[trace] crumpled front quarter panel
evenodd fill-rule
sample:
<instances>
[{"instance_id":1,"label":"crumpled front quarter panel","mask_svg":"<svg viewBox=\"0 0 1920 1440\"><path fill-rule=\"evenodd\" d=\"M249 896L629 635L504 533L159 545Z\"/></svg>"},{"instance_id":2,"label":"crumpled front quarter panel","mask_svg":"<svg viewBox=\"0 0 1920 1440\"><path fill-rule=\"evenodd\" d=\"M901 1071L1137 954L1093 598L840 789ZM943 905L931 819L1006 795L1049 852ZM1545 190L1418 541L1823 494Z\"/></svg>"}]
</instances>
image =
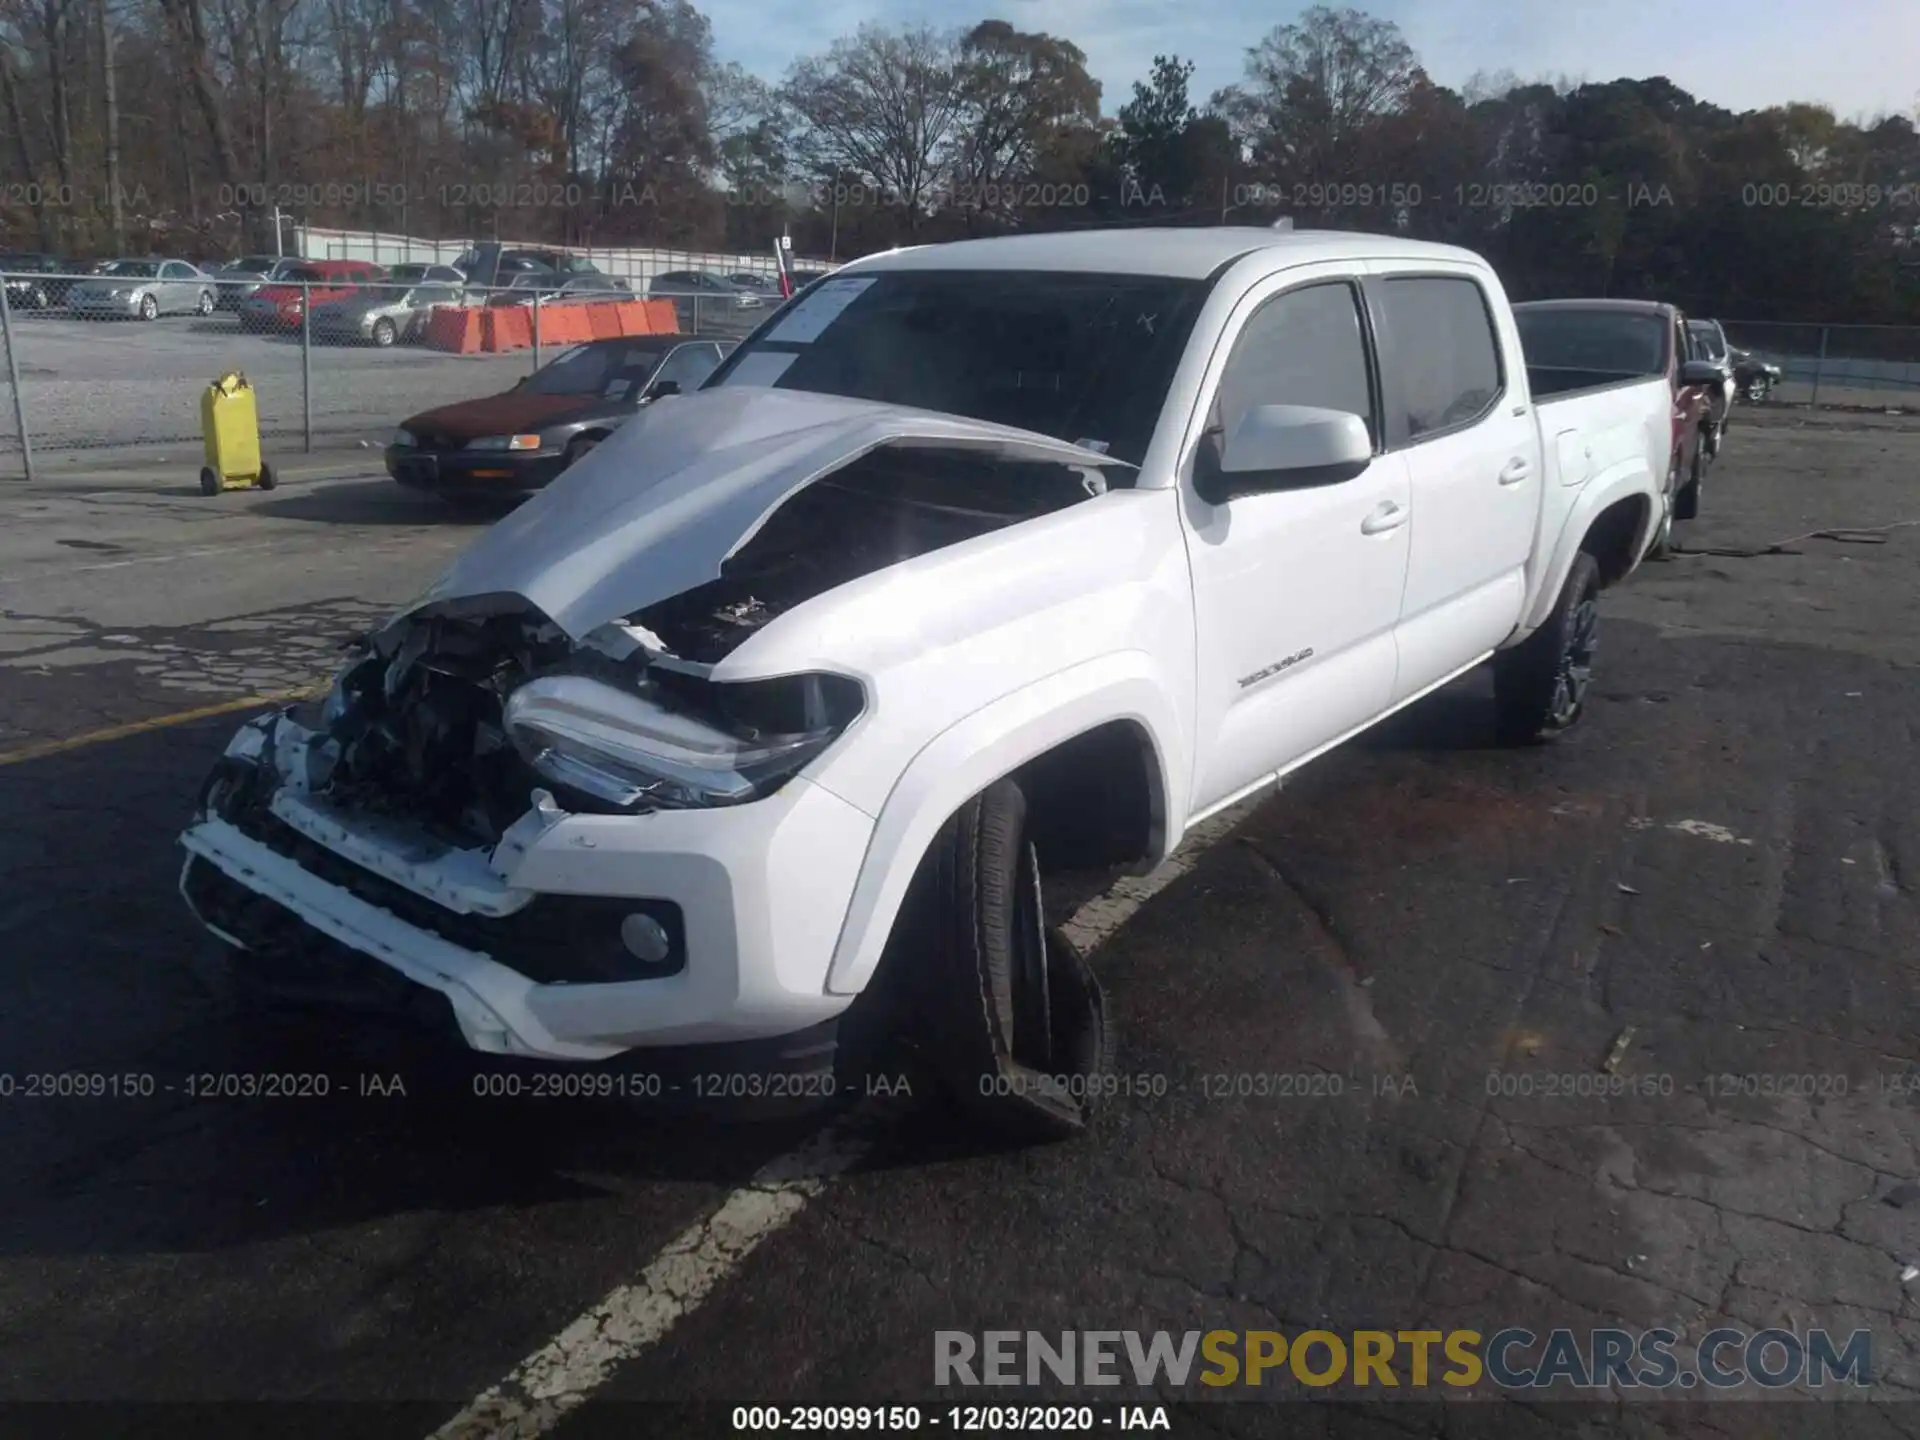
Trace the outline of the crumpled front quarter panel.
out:
<instances>
[{"instance_id":1,"label":"crumpled front quarter panel","mask_svg":"<svg viewBox=\"0 0 1920 1440\"><path fill-rule=\"evenodd\" d=\"M1120 491L879 571L799 605L744 643L715 667L715 680L743 680L819 669L854 675L868 688L869 708L849 733L807 773L814 782L876 816L913 759L942 733L1006 696L1094 659L1127 651L1145 655L1165 689L1166 713L1176 717L1181 733L1152 735L1168 765L1185 766L1193 679L1193 630L1188 578L1174 491Z\"/></svg>"}]
</instances>

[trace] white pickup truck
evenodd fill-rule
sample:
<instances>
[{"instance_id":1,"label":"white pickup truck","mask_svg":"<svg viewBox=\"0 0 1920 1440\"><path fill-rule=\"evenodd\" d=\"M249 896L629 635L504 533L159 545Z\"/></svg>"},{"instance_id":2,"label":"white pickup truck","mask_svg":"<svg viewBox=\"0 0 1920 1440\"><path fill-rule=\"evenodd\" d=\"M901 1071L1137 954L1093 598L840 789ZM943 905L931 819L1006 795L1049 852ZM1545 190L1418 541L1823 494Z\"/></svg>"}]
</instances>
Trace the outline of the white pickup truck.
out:
<instances>
[{"instance_id":1,"label":"white pickup truck","mask_svg":"<svg viewBox=\"0 0 1920 1440\"><path fill-rule=\"evenodd\" d=\"M1033 1135L1080 1129L1107 1044L1098 985L1044 916L1043 874L1095 865L1154 866L1191 826L1492 657L1500 731L1521 743L1560 734L1580 718L1593 660L1597 593L1633 570L1671 517L1670 392L1664 377L1617 376L1537 399L1502 285L1473 253L1389 237L1223 228L1040 235L893 251L846 266L770 316L697 393L666 397L474 544L421 598L364 641L325 700L248 721L210 776L189 829L182 892L228 947L223 975L246 996L397 1003L451 1020L472 1049L614 1070L620 1093L653 1094L689 1065L713 1095L826 1096L881 1052L907 1055L989 1129Z\"/></svg>"}]
</instances>

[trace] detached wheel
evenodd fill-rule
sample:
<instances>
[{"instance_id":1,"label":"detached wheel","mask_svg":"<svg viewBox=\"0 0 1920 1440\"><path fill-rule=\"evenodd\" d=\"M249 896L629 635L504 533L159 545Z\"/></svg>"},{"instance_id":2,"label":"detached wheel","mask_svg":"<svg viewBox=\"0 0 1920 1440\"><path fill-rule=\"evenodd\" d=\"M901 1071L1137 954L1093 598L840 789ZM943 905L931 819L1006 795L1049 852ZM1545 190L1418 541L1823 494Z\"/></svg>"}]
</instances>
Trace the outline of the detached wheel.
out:
<instances>
[{"instance_id":1,"label":"detached wheel","mask_svg":"<svg viewBox=\"0 0 1920 1440\"><path fill-rule=\"evenodd\" d=\"M269 492L277 487L277 477L269 464L262 462L256 482L258 489Z\"/></svg>"},{"instance_id":2,"label":"detached wheel","mask_svg":"<svg viewBox=\"0 0 1920 1440\"><path fill-rule=\"evenodd\" d=\"M1597 613L1601 574L1591 554L1578 553L1552 614L1541 628L1517 647L1498 656L1494 672L1498 731L1505 744L1532 744L1551 740L1569 731L1583 715L1597 642Z\"/></svg>"},{"instance_id":3,"label":"detached wheel","mask_svg":"<svg viewBox=\"0 0 1920 1440\"><path fill-rule=\"evenodd\" d=\"M390 319L382 318L375 322L370 336L377 347L386 348L393 346L397 338L396 328Z\"/></svg>"},{"instance_id":4,"label":"detached wheel","mask_svg":"<svg viewBox=\"0 0 1920 1440\"><path fill-rule=\"evenodd\" d=\"M213 496L219 494L221 490L221 485L218 475L209 467L203 467L199 474L200 489L203 496Z\"/></svg>"},{"instance_id":5,"label":"detached wheel","mask_svg":"<svg viewBox=\"0 0 1920 1440\"><path fill-rule=\"evenodd\" d=\"M919 868L896 926L887 962L908 972L912 1035L943 1091L978 1130L1001 1140L1032 1143L1070 1138L1085 1131L1110 1060L1103 994L1086 963L1065 936L1047 929L1036 848L1029 835L1025 795L1017 784L1003 779L966 803L946 824Z\"/></svg>"}]
</instances>

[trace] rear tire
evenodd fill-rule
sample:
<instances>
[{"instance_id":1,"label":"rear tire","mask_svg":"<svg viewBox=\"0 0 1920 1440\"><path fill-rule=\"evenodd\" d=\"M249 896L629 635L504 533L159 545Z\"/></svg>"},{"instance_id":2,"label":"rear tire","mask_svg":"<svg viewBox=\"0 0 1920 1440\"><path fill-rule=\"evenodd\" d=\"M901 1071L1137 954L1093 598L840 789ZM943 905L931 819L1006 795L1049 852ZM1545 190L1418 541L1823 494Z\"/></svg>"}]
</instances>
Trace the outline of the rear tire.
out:
<instances>
[{"instance_id":1,"label":"rear tire","mask_svg":"<svg viewBox=\"0 0 1920 1440\"><path fill-rule=\"evenodd\" d=\"M1086 963L1065 936L1046 927L1036 849L1029 838L1025 795L1017 783L1002 779L963 805L937 836L908 891L883 965L909 974L911 1033L940 1086L973 1127L998 1139L1024 1144L1065 1139L1085 1132L1101 1078L1111 1068L1103 995Z\"/></svg>"},{"instance_id":2,"label":"rear tire","mask_svg":"<svg viewBox=\"0 0 1920 1440\"><path fill-rule=\"evenodd\" d=\"M1534 634L1518 646L1497 656L1494 672L1498 731L1504 744L1534 744L1552 740L1572 729L1584 713L1597 637L1597 607L1600 584L1599 565L1589 553L1578 553L1551 616Z\"/></svg>"},{"instance_id":3,"label":"rear tire","mask_svg":"<svg viewBox=\"0 0 1920 1440\"><path fill-rule=\"evenodd\" d=\"M1697 517L1706 466L1697 454L1690 475L1686 484L1674 495L1673 518L1680 521L1691 521Z\"/></svg>"}]
</instances>

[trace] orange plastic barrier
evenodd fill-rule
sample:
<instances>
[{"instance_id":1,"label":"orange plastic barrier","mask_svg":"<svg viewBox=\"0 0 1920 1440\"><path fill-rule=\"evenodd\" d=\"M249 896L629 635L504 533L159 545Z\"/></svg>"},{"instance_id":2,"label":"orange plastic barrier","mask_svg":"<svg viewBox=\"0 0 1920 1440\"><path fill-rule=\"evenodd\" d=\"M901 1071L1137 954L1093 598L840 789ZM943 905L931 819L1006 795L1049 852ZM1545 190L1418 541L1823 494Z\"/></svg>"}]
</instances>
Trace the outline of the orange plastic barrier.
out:
<instances>
[{"instance_id":1,"label":"orange plastic barrier","mask_svg":"<svg viewBox=\"0 0 1920 1440\"><path fill-rule=\"evenodd\" d=\"M483 330L483 348L489 353L499 353L531 347L531 318L525 307L516 306L489 307L484 313Z\"/></svg>"},{"instance_id":2,"label":"orange plastic barrier","mask_svg":"<svg viewBox=\"0 0 1920 1440\"><path fill-rule=\"evenodd\" d=\"M539 335L542 346L570 344L593 338L590 320L584 313L588 306L567 304L541 307L539 321Z\"/></svg>"},{"instance_id":3,"label":"orange plastic barrier","mask_svg":"<svg viewBox=\"0 0 1920 1440\"><path fill-rule=\"evenodd\" d=\"M591 330L595 339L620 338L624 333L616 303L601 302L587 305Z\"/></svg>"},{"instance_id":4,"label":"orange plastic barrier","mask_svg":"<svg viewBox=\"0 0 1920 1440\"><path fill-rule=\"evenodd\" d=\"M647 314L651 334L679 334L678 312L673 299L651 299L640 302Z\"/></svg>"},{"instance_id":5,"label":"orange plastic barrier","mask_svg":"<svg viewBox=\"0 0 1920 1440\"><path fill-rule=\"evenodd\" d=\"M482 319L480 310L461 306L434 306L430 316L425 335L425 342L430 348L450 353L465 354L478 353L482 344Z\"/></svg>"}]
</instances>

